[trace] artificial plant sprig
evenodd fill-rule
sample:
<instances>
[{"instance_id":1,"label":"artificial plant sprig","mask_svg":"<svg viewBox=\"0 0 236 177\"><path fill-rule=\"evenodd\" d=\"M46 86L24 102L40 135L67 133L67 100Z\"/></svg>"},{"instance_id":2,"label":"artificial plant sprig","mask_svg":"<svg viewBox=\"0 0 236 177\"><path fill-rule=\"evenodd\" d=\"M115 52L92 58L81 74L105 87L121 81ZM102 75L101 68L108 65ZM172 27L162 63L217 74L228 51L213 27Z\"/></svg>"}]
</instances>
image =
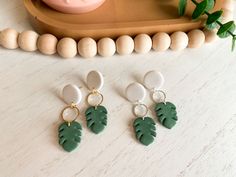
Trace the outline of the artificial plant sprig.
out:
<instances>
[{"instance_id":1,"label":"artificial plant sprig","mask_svg":"<svg viewBox=\"0 0 236 177\"><path fill-rule=\"evenodd\" d=\"M190 1L196 5L196 7L193 12L192 17L193 20L195 20L202 16L203 15L207 15L207 18L205 26L209 29L213 29L219 27L217 34L220 38L226 38L230 36L232 37L232 52L235 48L236 40L236 34L234 34L234 32L236 28L234 21L230 21L226 23L221 23L221 19L223 12L224 11L220 10L210 13L209 11L213 9L215 5L215 1L217 0L203 0L200 2L195 1L197 0L179 0L179 15L182 16L185 14L186 9L188 1Z\"/></svg>"}]
</instances>

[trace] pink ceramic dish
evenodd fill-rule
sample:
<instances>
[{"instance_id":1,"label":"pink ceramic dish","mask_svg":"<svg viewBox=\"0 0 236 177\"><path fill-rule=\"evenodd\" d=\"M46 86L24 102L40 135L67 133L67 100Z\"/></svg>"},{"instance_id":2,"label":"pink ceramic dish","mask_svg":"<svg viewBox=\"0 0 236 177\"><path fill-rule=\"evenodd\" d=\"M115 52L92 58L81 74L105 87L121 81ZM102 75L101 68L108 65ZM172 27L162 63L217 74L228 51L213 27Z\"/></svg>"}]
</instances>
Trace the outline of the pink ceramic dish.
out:
<instances>
[{"instance_id":1,"label":"pink ceramic dish","mask_svg":"<svg viewBox=\"0 0 236 177\"><path fill-rule=\"evenodd\" d=\"M97 8L102 5L105 1L106 0L41 0L44 2L49 6L54 9L64 13L76 14L89 12L96 9Z\"/></svg>"}]
</instances>

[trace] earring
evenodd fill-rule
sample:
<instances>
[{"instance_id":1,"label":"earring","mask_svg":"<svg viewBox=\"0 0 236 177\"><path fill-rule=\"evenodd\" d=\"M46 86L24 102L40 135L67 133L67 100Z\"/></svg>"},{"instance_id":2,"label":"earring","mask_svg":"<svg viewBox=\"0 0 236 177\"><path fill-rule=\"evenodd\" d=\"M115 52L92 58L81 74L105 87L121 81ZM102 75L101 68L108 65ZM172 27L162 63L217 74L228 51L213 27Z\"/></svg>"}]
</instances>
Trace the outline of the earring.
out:
<instances>
[{"instance_id":1,"label":"earring","mask_svg":"<svg viewBox=\"0 0 236 177\"><path fill-rule=\"evenodd\" d=\"M87 101L90 106L87 110L86 109L85 115L87 122L87 126L93 133L97 134L103 131L105 127L107 124L107 113L108 115L107 109L103 106L101 105L104 99L103 95L100 92L100 91L104 84L104 79L101 73L97 71L92 71L88 73L87 78L87 85L90 91L89 95L87 97Z\"/></svg>"},{"instance_id":2,"label":"earring","mask_svg":"<svg viewBox=\"0 0 236 177\"><path fill-rule=\"evenodd\" d=\"M152 98L154 102L156 102L155 110L157 118L162 125L167 128L170 129L175 126L176 123L178 119L176 110L176 106L172 103L170 102L166 102L166 94L164 91L160 90L164 83L164 79L163 75L159 72L154 71L150 71L144 76L144 80L143 82L146 88L150 90L152 93ZM160 101L156 98L160 98L161 96L162 100Z\"/></svg>"},{"instance_id":3,"label":"earring","mask_svg":"<svg viewBox=\"0 0 236 177\"><path fill-rule=\"evenodd\" d=\"M62 92L62 96L67 105L61 112L61 118L63 119L64 123L62 123L59 127L58 132L59 130L59 143L63 148L65 151L70 152L76 148L80 142L81 140L82 128L80 124L75 120L79 117L80 111L77 105L79 104L82 98L82 94L80 90L77 86L73 85L68 85L64 87ZM70 113L72 113L72 110L74 115L71 117Z\"/></svg>"},{"instance_id":4,"label":"earring","mask_svg":"<svg viewBox=\"0 0 236 177\"><path fill-rule=\"evenodd\" d=\"M126 96L129 101L134 104L133 109L133 114L137 117L134 122L133 125L136 136L136 137L142 144L147 146L153 142L155 137L156 137L156 130L155 123L153 119L149 117L147 117L148 111L148 107L143 103L142 103L146 95L146 93L145 89L141 84L137 83L131 83L126 89Z\"/></svg>"}]
</instances>

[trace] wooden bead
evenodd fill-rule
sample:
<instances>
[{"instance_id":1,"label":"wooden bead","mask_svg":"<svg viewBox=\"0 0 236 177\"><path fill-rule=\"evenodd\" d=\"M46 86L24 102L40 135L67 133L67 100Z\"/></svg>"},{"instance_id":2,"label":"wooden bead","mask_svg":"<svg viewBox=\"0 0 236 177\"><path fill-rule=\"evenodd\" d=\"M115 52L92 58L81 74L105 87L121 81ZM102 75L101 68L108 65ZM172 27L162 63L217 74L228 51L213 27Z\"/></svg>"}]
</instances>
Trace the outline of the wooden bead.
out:
<instances>
[{"instance_id":1,"label":"wooden bead","mask_svg":"<svg viewBox=\"0 0 236 177\"><path fill-rule=\"evenodd\" d=\"M82 39L78 42L78 51L81 56L85 58L90 58L94 57L97 53L97 46L96 41L91 38L87 37Z\"/></svg>"},{"instance_id":2,"label":"wooden bead","mask_svg":"<svg viewBox=\"0 0 236 177\"><path fill-rule=\"evenodd\" d=\"M8 29L3 29L5 30L1 31L0 36L0 45L1 45L6 48L9 49L14 49L18 48L18 43L17 41L19 33L15 30L10 28L6 28Z\"/></svg>"},{"instance_id":3,"label":"wooden bead","mask_svg":"<svg viewBox=\"0 0 236 177\"><path fill-rule=\"evenodd\" d=\"M189 41L188 46L190 48L198 48L202 46L204 44L205 40L205 36L202 30L196 29L191 31L188 34Z\"/></svg>"},{"instance_id":4,"label":"wooden bead","mask_svg":"<svg viewBox=\"0 0 236 177\"><path fill-rule=\"evenodd\" d=\"M103 38L99 40L98 45L98 51L99 55L103 56L104 57L109 57L114 55L116 51L116 47L115 43L112 39L108 38Z\"/></svg>"},{"instance_id":5,"label":"wooden bead","mask_svg":"<svg viewBox=\"0 0 236 177\"><path fill-rule=\"evenodd\" d=\"M224 0L224 3L222 4L222 8L232 11L234 10L234 4L233 0Z\"/></svg>"},{"instance_id":6,"label":"wooden bead","mask_svg":"<svg viewBox=\"0 0 236 177\"><path fill-rule=\"evenodd\" d=\"M28 52L32 52L37 50L37 40L39 36L36 32L29 30L30 31L25 31L19 34L18 41L18 43L21 49Z\"/></svg>"},{"instance_id":7,"label":"wooden bead","mask_svg":"<svg viewBox=\"0 0 236 177\"><path fill-rule=\"evenodd\" d=\"M127 55L132 53L134 49L134 43L133 39L130 36L126 35L122 35L124 36L120 36L116 41L116 45L117 53L119 53L121 55Z\"/></svg>"},{"instance_id":8,"label":"wooden bead","mask_svg":"<svg viewBox=\"0 0 236 177\"><path fill-rule=\"evenodd\" d=\"M136 36L134 40L135 47L135 51L138 53L145 54L143 53L147 53L151 50L152 46L152 40L149 35L145 34L140 34Z\"/></svg>"},{"instance_id":9,"label":"wooden bead","mask_svg":"<svg viewBox=\"0 0 236 177\"><path fill-rule=\"evenodd\" d=\"M152 41L152 48L156 51L161 52L166 50L170 47L171 41L170 36L166 33L162 32L158 32L160 33L157 33L153 36Z\"/></svg>"},{"instance_id":10,"label":"wooden bead","mask_svg":"<svg viewBox=\"0 0 236 177\"><path fill-rule=\"evenodd\" d=\"M217 34L217 30L216 29L212 30L208 30L206 27L203 31L205 36L205 41L206 43L210 43L216 41L218 38Z\"/></svg>"},{"instance_id":11,"label":"wooden bead","mask_svg":"<svg viewBox=\"0 0 236 177\"><path fill-rule=\"evenodd\" d=\"M76 56L77 54L77 44L75 40L71 38L66 37L64 38L63 38L58 42L57 47L57 51L60 56L64 58L72 58Z\"/></svg>"},{"instance_id":12,"label":"wooden bead","mask_svg":"<svg viewBox=\"0 0 236 177\"><path fill-rule=\"evenodd\" d=\"M188 44L188 37L186 33L179 31L178 32L174 32L170 37L171 37L171 43L170 48L173 50L177 51L182 50L186 48Z\"/></svg>"},{"instance_id":13,"label":"wooden bead","mask_svg":"<svg viewBox=\"0 0 236 177\"><path fill-rule=\"evenodd\" d=\"M38 38L37 45L40 52L46 55L51 55L56 53L56 48L58 40L57 39L54 35L49 34L45 34L43 35L42 35Z\"/></svg>"},{"instance_id":14,"label":"wooden bead","mask_svg":"<svg viewBox=\"0 0 236 177\"><path fill-rule=\"evenodd\" d=\"M223 9L222 8L223 12L222 17L223 17L222 22L225 23L229 21L233 20L233 12L231 10Z\"/></svg>"}]
</instances>

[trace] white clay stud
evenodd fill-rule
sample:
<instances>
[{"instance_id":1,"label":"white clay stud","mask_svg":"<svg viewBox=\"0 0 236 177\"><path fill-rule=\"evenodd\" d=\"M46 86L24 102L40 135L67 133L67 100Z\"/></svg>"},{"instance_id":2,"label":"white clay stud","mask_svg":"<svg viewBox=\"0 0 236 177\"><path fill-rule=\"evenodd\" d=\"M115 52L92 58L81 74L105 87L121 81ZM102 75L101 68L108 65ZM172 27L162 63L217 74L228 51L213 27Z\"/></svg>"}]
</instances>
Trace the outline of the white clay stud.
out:
<instances>
[{"instance_id":1,"label":"white clay stud","mask_svg":"<svg viewBox=\"0 0 236 177\"><path fill-rule=\"evenodd\" d=\"M69 105L73 104L71 103L78 104L81 102L82 96L81 90L75 85L74 85L68 84L70 85L67 85L63 88L62 93L62 97L65 102Z\"/></svg>"},{"instance_id":2,"label":"white clay stud","mask_svg":"<svg viewBox=\"0 0 236 177\"><path fill-rule=\"evenodd\" d=\"M17 41L19 33L15 30L10 28L8 28L6 29L2 31L1 30L0 37L0 45L8 49L14 49L18 48L18 41Z\"/></svg>"},{"instance_id":3,"label":"white clay stud","mask_svg":"<svg viewBox=\"0 0 236 177\"><path fill-rule=\"evenodd\" d=\"M143 101L146 95L146 91L144 87L144 86L139 83L133 83L129 85L128 84L128 88L127 86L125 93L126 91L126 96L128 100L132 103L141 102Z\"/></svg>"},{"instance_id":4,"label":"white clay stud","mask_svg":"<svg viewBox=\"0 0 236 177\"><path fill-rule=\"evenodd\" d=\"M98 91L103 87L104 83L104 79L102 74L98 71L92 71L88 73L87 78L87 85L90 91L91 89L91 91L96 90Z\"/></svg>"},{"instance_id":5,"label":"white clay stud","mask_svg":"<svg viewBox=\"0 0 236 177\"><path fill-rule=\"evenodd\" d=\"M145 74L143 82L146 88L150 90L157 90L161 89L161 88L164 84L164 77L161 72L153 71L151 71Z\"/></svg>"}]
</instances>

